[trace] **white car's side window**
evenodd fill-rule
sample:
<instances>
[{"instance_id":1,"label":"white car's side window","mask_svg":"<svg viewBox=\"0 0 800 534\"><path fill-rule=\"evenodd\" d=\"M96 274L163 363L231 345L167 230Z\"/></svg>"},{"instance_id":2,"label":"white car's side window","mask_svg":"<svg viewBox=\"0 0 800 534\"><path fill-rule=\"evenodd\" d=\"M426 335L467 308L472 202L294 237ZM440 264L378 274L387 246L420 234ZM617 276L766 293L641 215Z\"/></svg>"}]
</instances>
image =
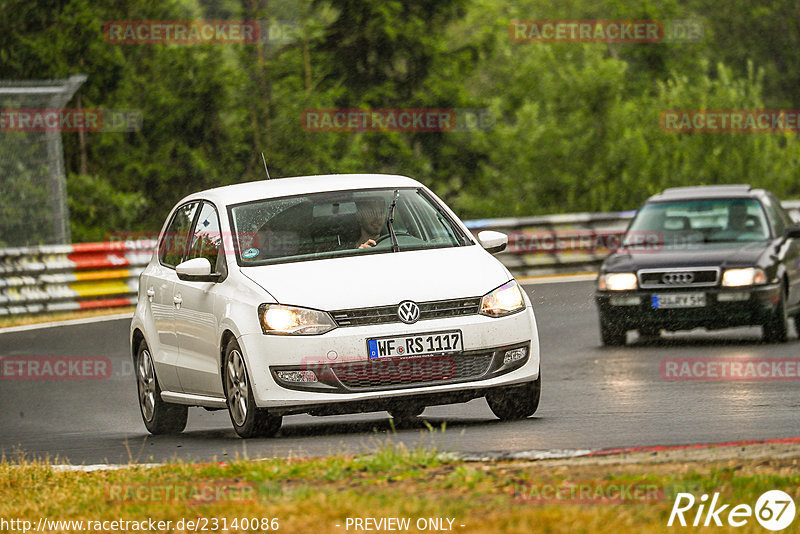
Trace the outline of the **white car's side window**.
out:
<instances>
[{"instance_id":1,"label":"white car's side window","mask_svg":"<svg viewBox=\"0 0 800 534\"><path fill-rule=\"evenodd\" d=\"M173 267L177 266L183 259L185 255L188 237L195 215L200 202L190 202L178 208L175 213L166 231L162 237L159 246L159 260L163 265Z\"/></svg>"},{"instance_id":2,"label":"white car's side window","mask_svg":"<svg viewBox=\"0 0 800 534\"><path fill-rule=\"evenodd\" d=\"M207 258L211 264L212 272L217 270L218 259L222 253L222 241L218 214L213 205L208 202L204 202L201 209L194 228L192 234L189 252L186 259L190 259L202 257Z\"/></svg>"}]
</instances>

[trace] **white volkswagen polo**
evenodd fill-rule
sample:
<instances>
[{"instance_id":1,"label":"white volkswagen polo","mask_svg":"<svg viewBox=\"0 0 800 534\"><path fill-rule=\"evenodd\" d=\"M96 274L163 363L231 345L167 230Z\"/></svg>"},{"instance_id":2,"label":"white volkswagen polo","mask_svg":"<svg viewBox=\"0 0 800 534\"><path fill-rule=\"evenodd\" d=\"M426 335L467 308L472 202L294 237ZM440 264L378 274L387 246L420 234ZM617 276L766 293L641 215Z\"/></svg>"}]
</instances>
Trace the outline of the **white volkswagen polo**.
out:
<instances>
[{"instance_id":1,"label":"white volkswagen polo","mask_svg":"<svg viewBox=\"0 0 800 534\"><path fill-rule=\"evenodd\" d=\"M228 410L236 432L243 437L275 435L285 415L305 413L316 415L387 411L400 423L414 419L428 406L461 402L483 397L500 420L530 417L538 408L541 385L537 328L531 302L506 268L491 255L506 248L506 235L484 230L476 240L451 210L424 185L408 177L366 174L296 177L233 185L196 193L181 200L166 219L154 257L140 277L139 298L130 331L131 351L137 375L140 410L150 433L176 433L185 429L188 406Z\"/></svg>"}]
</instances>

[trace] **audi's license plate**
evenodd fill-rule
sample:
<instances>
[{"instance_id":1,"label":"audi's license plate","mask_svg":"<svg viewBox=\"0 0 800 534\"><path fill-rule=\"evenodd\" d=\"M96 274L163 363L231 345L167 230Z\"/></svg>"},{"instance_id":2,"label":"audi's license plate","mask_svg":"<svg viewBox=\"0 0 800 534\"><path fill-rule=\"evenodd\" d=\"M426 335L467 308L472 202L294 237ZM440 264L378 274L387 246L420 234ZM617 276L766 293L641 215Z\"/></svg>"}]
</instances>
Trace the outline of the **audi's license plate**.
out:
<instances>
[{"instance_id":1,"label":"audi's license plate","mask_svg":"<svg viewBox=\"0 0 800 534\"><path fill-rule=\"evenodd\" d=\"M706 297L705 293L699 292L694 293L684 293L654 294L652 297L652 306L654 309L677 308L694 308L706 306Z\"/></svg>"},{"instance_id":2,"label":"audi's license plate","mask_svg":"<svg viewBox=\"0 0 800 534\"><path fill-rule=\"evenodd\" d=\"M367 344L369 359L402 356L411 356L459 352L463 351L462 331L449 331L408 336L376 338L368 339Z\"/></svg>"}]
</instances>

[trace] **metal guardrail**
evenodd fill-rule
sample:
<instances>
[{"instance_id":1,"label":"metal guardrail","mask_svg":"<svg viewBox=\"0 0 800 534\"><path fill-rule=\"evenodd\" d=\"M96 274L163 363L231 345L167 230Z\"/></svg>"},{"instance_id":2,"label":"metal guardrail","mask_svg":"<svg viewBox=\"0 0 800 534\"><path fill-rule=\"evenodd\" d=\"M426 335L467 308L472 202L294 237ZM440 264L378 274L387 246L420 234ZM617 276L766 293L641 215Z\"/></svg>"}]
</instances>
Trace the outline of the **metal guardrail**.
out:
<instances>
[{"instance_id":1,"label":"metal guardrail","mask_svg":"<svg viewBox=\"0 0 800 534\"><path fill-rule=\"evenodd\" d=\"M0 316L76 310L135 305L138 288L138 277L151 257L157 241L145 238L137 240L1 249L0 254ZM464 222L474 234L489 229L508 233L510 246L497 257L517 276L593 271L616 246L635 211L610 213L582 213L531 217L472 220ZM796 221L800 221L800 201L789 201L782 203Z\"/></svg>"},{"instance_id":2,"label":"metal guardrail","mask_svg":"<svg viewBox=\"0 0 800 534\"><path fill-rule=\"evenodd\" d=\"M516 276L525 276L573 272L593 271L620 242L625 229L636 211L609 213L584 213L517 218L490 219L465 221L466 226L476 235L483 230L493 230L507 233L509 240L508 249L497 256Z\"/></svg>"}]
</instances>

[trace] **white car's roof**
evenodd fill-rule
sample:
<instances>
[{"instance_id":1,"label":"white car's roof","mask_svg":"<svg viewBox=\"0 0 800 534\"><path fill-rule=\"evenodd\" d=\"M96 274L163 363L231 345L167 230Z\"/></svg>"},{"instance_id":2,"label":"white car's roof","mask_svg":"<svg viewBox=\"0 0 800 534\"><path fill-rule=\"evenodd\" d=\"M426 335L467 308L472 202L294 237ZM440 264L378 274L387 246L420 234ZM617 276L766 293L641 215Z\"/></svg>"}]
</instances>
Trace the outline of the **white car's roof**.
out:
<instances>
[{"instance_id":1,"label":"white car's roof","mask_svg":"<svg viewBox=\"0 0 800 534\"><path fill-rule=\"evenodd\" d=\"M422 187L421 183L413 179L397 175L373 174L336 174L283 178L243 183L215 188L195 193L184 198L181 203L195 199L206 199L212 201L218 206L231 205L266 198L271 198L318 192L389 187Z\"/></svg>"}]
</instances>

